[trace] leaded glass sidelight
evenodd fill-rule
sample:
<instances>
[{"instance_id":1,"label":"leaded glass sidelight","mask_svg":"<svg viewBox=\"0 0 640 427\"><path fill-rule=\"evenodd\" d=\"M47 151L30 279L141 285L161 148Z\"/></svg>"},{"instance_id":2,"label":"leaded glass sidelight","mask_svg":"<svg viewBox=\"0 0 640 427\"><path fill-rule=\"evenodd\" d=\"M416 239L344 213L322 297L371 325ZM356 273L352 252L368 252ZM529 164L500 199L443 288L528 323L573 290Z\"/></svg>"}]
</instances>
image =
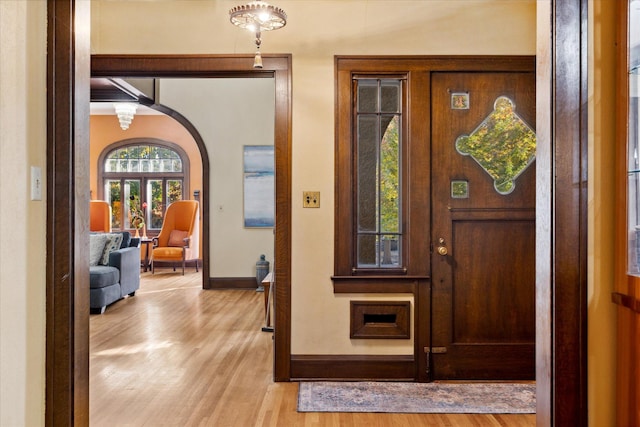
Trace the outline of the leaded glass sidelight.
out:
<instances>
[{"instance_id":1,"label":"leaded glass sidelight","mask_svg":"<svg viewBox=\"0 0 640 427\"><path fill-rule=\"evenodd\" d=\"M357 129L356 154L357 163L356 182L357 211L356 216L356 233L357 267L362 268L396 268L402 265L401 240L402 236L401 223L401 193L400 188L401 160L402 79L358 79L356 92L357 96L356 125Z\"/></svg>"},{"instance_id":2,"label":"leaded glass sidelight","mask_svg":"<svg viewBox=\"0 0 640 427\"><path fill-rule=\"evenodd\" d=\"M517 178L535 159L536 143L535 131L515 113L515 103L507 97L502 96L497 98L494 104L494 109L471 134L458 137L455 143L456 148L459 153L465 155L469 155L494 179L494 186L497 192L504 195L511 193L515 188L515 182Z\"/></svg>"}]
</instances>

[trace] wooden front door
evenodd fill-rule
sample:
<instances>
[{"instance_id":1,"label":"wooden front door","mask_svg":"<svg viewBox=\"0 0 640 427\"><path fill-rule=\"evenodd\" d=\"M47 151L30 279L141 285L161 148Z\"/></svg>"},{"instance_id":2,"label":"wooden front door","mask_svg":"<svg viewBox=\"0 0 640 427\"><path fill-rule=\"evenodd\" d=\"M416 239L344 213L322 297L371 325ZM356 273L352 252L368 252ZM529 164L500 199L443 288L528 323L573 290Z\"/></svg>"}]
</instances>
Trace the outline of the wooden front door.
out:
<instances>
[{"instance_id":1,"label":"wooden front door","mask_svg":"<svg viewBox=\"0 0 640 427\"><path fill-rule=\"evenodd\" d=\"M535 209L535 73L476 73L433 73L432 88L432 311L430 361L432 379L470 380L533 379L535 375Z\"/></svg>"}]
</instances>

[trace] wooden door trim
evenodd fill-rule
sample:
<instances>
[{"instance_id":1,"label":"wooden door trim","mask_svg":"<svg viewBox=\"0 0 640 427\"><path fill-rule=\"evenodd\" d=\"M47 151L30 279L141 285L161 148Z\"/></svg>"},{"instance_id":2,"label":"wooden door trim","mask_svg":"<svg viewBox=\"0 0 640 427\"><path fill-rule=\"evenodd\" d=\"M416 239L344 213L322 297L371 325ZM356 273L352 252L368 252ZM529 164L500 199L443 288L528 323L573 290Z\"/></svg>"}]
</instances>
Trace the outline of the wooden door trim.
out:
<instances>
[{"instance_id":1,"label":"wooden door trim","mask_svg":"<svg viewBox=\"0 0 640 427\"><path fill-rule=\"evenodd\" d=\"M48 23L47 32L47 181L46 294L45 424L49 426L83 426L89 424L89 262L88 258L89 248L87 236L89 231L89 165L74 160L89 157L89 39L74 31L76 20L89 23L90 17L90 2L47 0Z\"/></svg>"},{"instance_id":2,"label":"wooden door trim","mask_svg":"<svg viewBox=\"0 0 640 427\"><path fill-rule=\"evenodd\" d=\"M617 305L627 308L636 313L640 313L640 299L634 296L618 292L612 292L612 302Z\"/></svg>"},{"instance_id":3,"label":"wooden door trim","mask_svg":"<svg viewBox=\"0 0 640 427\"><path fill-rule=\"evenodd\" d=\"M588 422L587 379L587 122L588 103L587 82L587 12L588 0L564 0L538 3L538 29L539 35L537 69L537 137L538 141L537 172L538 181L537 207L536 280L537 315L536 336L537 425L560 425L586 426Z\"/></svg>"},{"instance_id":4,"label":"wooden door trim","mask_svg":"<svg viewBox=\"0 0 640 427\"><path fill-rule=\"evenodd\" d=\"M253 55L235 55L91 55L91 76L96 77L170 77L193 78L233 77L252 78L274 78L275 86L275 126L274 131L276 190L275 263L274 268L277 284L275 288L274 377L275 381L288 381L290 377L291 342L290 337L291 294L290 290L291 266L291 71L291 55L263 54L263 69L252 69ZM203 246L208 247L209 237L209 177L208 158L203 158L203 191L202 195L203 229ZM209 257L203 257L203 285L210 288L209 265ZM199 144L200 151L206 156L206 149Z\"/></svg>"}]
</instances>

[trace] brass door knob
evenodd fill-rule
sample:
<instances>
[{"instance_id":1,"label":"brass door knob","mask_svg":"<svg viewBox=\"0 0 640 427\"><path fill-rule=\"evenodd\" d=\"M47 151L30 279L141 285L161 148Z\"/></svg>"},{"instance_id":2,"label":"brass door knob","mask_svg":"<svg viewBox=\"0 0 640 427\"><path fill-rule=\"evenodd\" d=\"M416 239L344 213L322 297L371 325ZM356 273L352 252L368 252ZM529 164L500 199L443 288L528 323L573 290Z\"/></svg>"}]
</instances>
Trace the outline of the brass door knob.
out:
<instances>
[{"instance_id":1,"label":"brass door knob","mask_svg":"<svg viewBox=\"0 0 640 427\"><path fill-rule=\"evenodd\" d=\"M439 244L436 249L439 255L444 256L445 256L448 254L448 250L445 244L445 242L444 238L439 238L438 242Z\"/></svg>"}]
</instances>

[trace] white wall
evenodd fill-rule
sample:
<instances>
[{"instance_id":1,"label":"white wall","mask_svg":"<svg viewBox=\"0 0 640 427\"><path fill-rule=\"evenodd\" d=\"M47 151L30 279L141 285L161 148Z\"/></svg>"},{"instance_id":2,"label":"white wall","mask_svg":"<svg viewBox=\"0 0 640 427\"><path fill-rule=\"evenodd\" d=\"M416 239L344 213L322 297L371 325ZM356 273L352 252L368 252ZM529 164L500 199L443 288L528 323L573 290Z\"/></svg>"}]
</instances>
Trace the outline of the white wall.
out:
<instances>
[{"instance_id":1,"label":"white wall","mask_svg":"<svg viewBox=\"0 0 640 427\"><path fill-rule=\"evenodd\" d=\"M255 263L263 253L273 268L274 239L272 228L244 228L243 201L243 145L274 145L275 87L273 79L248 79L217 78L213 79L159 79L159 102L181 113L195 126L203 139L209 156L210 182L210 277L255 277Z\"/></svg>"},{"instance_id":2,"label":"white wall","mask_svg":"<svg viewBox=\"0 0 640 427\"><path fill-rule=\"evenodd\" d=\"M0 426L33 426L44 425L45 350L45 329L46 161L46 3L42 0L30 1L0 1L0 104L0 239ZM41 167L44 188L42 201L31 201L29 189L30 165Z\"/></svg>"}]
</instances>

